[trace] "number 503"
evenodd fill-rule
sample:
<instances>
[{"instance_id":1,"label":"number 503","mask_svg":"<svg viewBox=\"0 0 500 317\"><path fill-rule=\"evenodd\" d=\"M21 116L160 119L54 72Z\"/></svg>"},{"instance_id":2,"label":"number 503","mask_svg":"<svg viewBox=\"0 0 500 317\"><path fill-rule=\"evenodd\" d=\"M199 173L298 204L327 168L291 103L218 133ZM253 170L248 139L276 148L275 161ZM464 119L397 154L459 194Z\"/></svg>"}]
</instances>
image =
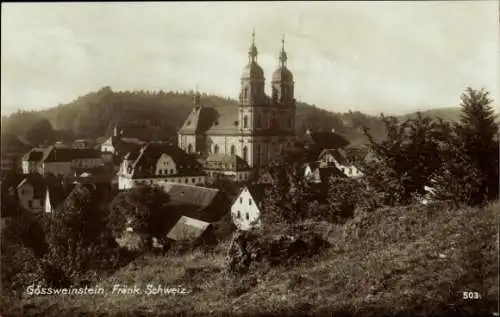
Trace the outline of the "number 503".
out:
<instances>
[{"instance_id":1,"label":"number 503","mask_svg":"<svg viewBox=\"0 0 500 317\"><path fill-rule=\"evenodd\" d=\"M477 292L463 292L463 299L480 299L481 297L481 295Z\"/></svg>"}]
</instances>

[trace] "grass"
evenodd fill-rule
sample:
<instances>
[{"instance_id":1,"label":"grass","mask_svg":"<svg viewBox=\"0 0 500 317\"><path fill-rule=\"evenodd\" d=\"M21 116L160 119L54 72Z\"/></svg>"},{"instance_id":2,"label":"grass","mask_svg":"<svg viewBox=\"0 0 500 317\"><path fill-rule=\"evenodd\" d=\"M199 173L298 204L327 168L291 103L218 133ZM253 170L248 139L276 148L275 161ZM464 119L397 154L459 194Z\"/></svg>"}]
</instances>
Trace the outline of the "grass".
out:
<instances>
[{"instance_id":1,"label":"grass","mask_svg":"<svg viewBox=\"0 0 500 317\"><path fill-rule=\"evenodd\" d=\"M224 271L223 264L226 245L221 245L212 253L195 252L176 256L143 256L101 281L100 285L109 290L107 296L51 297L27 297L17 301L3 299L1 316L205 316L293 315L378 316L428 316L432 315L465 316L491 315L498 310L498 220L500 204L496 203L483 210L468 208L457 210L419 206L381 209L369 214L359 214L342 226L325 223L309 223L333 245L326 253L292 267L265 268L242 277L233 277ZM166 286L182 285L192 291L189 295L111 295L112 285L117 283L131 286L135 284L159 284ZM463 291L479 292L481 300L462 300Z\"/></svg>"}]
</instances>

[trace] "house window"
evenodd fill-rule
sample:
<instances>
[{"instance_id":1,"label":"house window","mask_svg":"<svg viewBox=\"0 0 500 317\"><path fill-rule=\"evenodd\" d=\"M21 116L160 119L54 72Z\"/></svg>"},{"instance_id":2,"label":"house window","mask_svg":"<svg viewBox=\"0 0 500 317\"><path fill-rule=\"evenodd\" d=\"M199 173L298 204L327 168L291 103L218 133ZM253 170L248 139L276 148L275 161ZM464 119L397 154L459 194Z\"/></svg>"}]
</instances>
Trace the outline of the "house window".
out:
<instances>
[{"instance_id":1,"label":"house window","mask_svg":"<svg viewBox=\"0 0 500 317\"><path fill-rule=\"evenodd\" d=\"M188 183L188 178L186 178L185 181L185 183Z\"/></svg>"},{"instance_id":2,"label":"house window","mask_svg":"<svg viewBox=\"0 0 500 317\"><path fill-rule=\"evenodd\" d=\"M241 213L239 209L237 212L237 218L241 218Z\"/></svg>"},{"instance_id":3,"label":"house window","mask_svg":"<svg viewBox=\"0 0 500 317\"><path fill-rule=\"evenodd\" d=\"M252 205L252 201L250 197L249 201L249 205Z\"/></svg>"},{"instance_id":4,"label":"house window","mask_svg":"<svg viewBox=\"0 0 500 317\"><path fill-rule=\"evenodd\" d=\"M218 154L219 150L219 146L216 144L214 147L214 154Z\"/></svg>"},{"instance_id":5,"label":"house window","mask_svg":"<svg viewBox=\"0 0 500 317\"><path fill-rule=\"evenodd\" d=\"M194 178L192 178L192 183L195 183L196 181L196 179Z\"/></svg>"},{"instance_id":6,"label":"house window","mask_svg":"<svg viewBox=\"0 0 500 317\"><path fill-rule=\"evenodd\" d=\"M248 128L248 117L246 116L245 115L243 119L244 119L243 123L244 121L244 128Z\"/></svg>"},{"instance_id":7,"label":"house window","mask_svg":"<svg viewBox=\"0 0 500 317\"><path fill-rule=\"evenodd\" d=\"M230 149L231 155L234 155L236 151L235 145L231 145L231 151Z\"/></svg>"},{"instance_id":8,"label":"house window","mask_svg":"<svg viewBox=\"0 0 500 317\"><path fill-rule=\"evenodd\" d=\"M241 204L243 200L241 196L240 198L240 202Z\"/></svg>"},{"instance_id":9,"label":"house window","mask_svg":"<svg viewBox=\"0 0 500 317\"><path fill-rule=\"evenodd\" d=\"M32 208L32 202L30 199L28 202L28 207L31 208Z\"/></svg>"},{"instance_id":10,"label":"house window","mask_svg":"<svg viewBox=\"0 0 500 317\"><path fill-rule=\"evenodd\" d=\"M189 144L188 147L188 153L192 153L192 144Z\"/></svg>"},{"instance_id":11,"label":"house window","mask_svg":"<svg viewBox=\"0 0 500 317\"><path fill-rule=\"evenodd\" d=\"M246 220L249 220L249 213L246 213Z\"/></svg>"}]
</instances>

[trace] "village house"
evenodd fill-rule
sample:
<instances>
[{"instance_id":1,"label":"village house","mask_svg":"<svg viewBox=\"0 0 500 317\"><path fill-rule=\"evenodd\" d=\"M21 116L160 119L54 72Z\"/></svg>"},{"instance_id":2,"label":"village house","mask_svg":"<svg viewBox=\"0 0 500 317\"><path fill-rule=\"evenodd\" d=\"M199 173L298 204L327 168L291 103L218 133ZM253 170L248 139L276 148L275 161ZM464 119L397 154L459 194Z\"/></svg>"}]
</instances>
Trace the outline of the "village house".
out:
<instances>
[{"instance_id":1,"label":"village house","mask_svg":"<svg viewBox=\"0 0 500 317\"><path fill-rule=\"evenodd\" d=\"M97 150L85 148L74 148L58 145L53 145L43 150L41 157L40 154L40 150L36 148L23 157L23 162L22 164L24 173L36 172L45 175L51 174L58 175L72 175L75 169L102 167L104 164L99 152Z\"/></svg>"},{"instance_id":2,"label":"village house","mask_svg":"<svg viewBox=\"0 0 500 317\"><path fill-rule=\"evenodd\" d=\"M352 164L346 159L344 151L337 149L326 149L321 152L318 159L319 168L325 168L334 167L340 171L347 177L352 178L358 178L363 176L363 174L356 166Z\"/></svg>"},{"instance_id":3,"label":"village house","mask_svg":"<svg viewBox=\"0 0 500 317\"><path fill-rule=\"evenodd\" d=\"M60 208L62 204L69 195L74 188L74 184L61 184L55 183L47 186L45 191L44 206L43 211L46 213L53 213L59 208Z\"/></svg>"},{"instance_id":4,"label":"village house","mask_svg":"<svg viewBox=\"0 0 500 317\"><path fill-rule=\"evenodd\" d=\"M321 153L321 151L329 149L341 149L346 147L350 144L349 141L339 134L335 132L335 129L331 129L331 131L316 131L306 130L305 146L304 147L309 150L314 150L319 151L317 154Z\"/></svg>"},{"instance_id":5,"label":"village house","mask_svg":"<svg viewBox=\"0 0 500 317\"><path fill-rule=\"evenodd\" d=\"M229 212L230 203L224 193L218 189L184 184L172 183L168 182L161 185L161 186L170 197L169 208L170 206L170 213L176 217L175 222L182 216L184 216L211 223L218 221Z\"/></svg>"},{"instance_id":6,"label":"village house","mask_svg":"<svg viewBox=\"0 0 500 317\"><path fill-rule=\"evenodd\" d=\"M74 175L61 175L57 176L52 174L42 175L38 173L18 174L15 178L11 177L8 180L9 188L14 194L21 207L26 210L34 212L42 212L40 211L50 212L54 210L61 201L65 199L75 184L81 184L98 190L100 199L104 203L108 201L111 196L111 176L107 171L102 168L95 168L93 169L87 169L83 172L76 170Z\"/></svg>"},{"instance_id":7,"label":"village house","mask_svg":"<svg viewBox=\"0 0 500 317\"><path fill-rule=\"evenodd\" d=\"M171 144L149 142L141 148L128 153L124 158L118 173L118 188L121 190L129 189L141 184L154 185L159 185L168 182L197 185L196 184L206 184L206 174L203 170L202 166L196 159L189 155L179 148Z\"/></svg>"},{"instance_id":8,"label":"village house","mask_svg":"<svg viewBox=\"0 0 500 317\"><path fill-rule=\"evenodd\" d=\"M212 181L223 178L224 179L228 179L237 182L241 182L249 180L252 169L248 166L247 162L240 157L235 154L230 155L224 154L217 154L209 156L205 161L204 164L204 169L207 174L209 180Z\"/></svg>"},{"instance_id":9,"label":"village house","mask_svg":"<svg viewBox=\"0 0 500 317\"><path fill-rule=\"evenodd\" d=\"M0 165L0 172L3 176L4 174L10 171L19 171L21 168L21 159L24 153L29 150L31 146L24 142L20 140L17 136L11 134L3 133L1 135Z\"/></svg>"},{"instance_id":10,"label":"village house","mask_svg":"<svg viewBox=\"0 0 500 317\"><path fill-rule=\"evenodd\" d=\"M216 241L214 231L211 223L188 217L184 216L181 216L175 225L171 229L168 233L167 238L173 241L178 242L188 242L194 245L213 245Z\"/></svg>"},{"instance_id":11,"label":"village house","mask_svg":"<svg viewBox=\"0 0 500 317\"><path fill-rule=\"evenodd\" d=\"M303 168L304 178L309 182L315 184L323 184L327 183L330 177L347 177L342 171L338 169L334 166L321 167L320 163L316 161L312 162L305 163Z\"/></svg>"},{"instance_id":12,"label":"village house","mask_svg":"<svg viewBox=\"0 0 500 317\"><path fill-rule=\"evenodd\" d=\"M224 193L217 189L192 185L164 182L160 186L169 196L169 201L167 204L168 212L165 216L163 225L166 237L172 240L179 241L185 238L181 233L181 229L185 228L189 231L195 231L189 233L189 237L198 236L195 239L206 237L204 231L211 231L213 226L208 226L221 220L228 212L230 207L230 203ZM135 232L131 226L131 219L128 218L125 230L116 240L119 245L132 249L138 249L143 242L143 235ZM206 233L207 236L213 233Z\"/></svg>"},{"instance_id":13,"label":"village house","mask_svg":"<svg viewBox=\"0 0 500 317\"><path fill-rule=\"evenodd\" d=\"M252 185L248 185L243 188L231 207L231 213L234 224L241 230L249 230L253 228L257 228L261 226L260 217L263 211L263 202L265 195L266 188L270 188L270 185L264 184L254 184Z\"/></svg>"},{"instance_id":14,"label":"village house","mask_svg":"<svg viewBox=\"0 0 500 317\"><path fill-rule=\"evenodd\" d=\"M128 153L139 149L148 142L141 140L138 138L129 136L129 134L125 134L125 129L120 127L119 125L115 125L111 136L101 143L100 148L101 155L105 163L111 164L115 165L121 163L124 156ZM131 132L129 128L126 132Z\"/></svg>"},{"instance_id":15,"label":"village house","mask_svg":"<svg viewBox=\"0 0 500 317\"><path fill-rule=\"evenodd\" d=\"M32 173L22 180L17 187L17 193L20 205L23 208L30 211L38 212L43 210L44 206L45 193L46 183L44 179L40 174Z\"/></svg>"},{"instance_id":16,"label":"village house","mask_svg":"<svg viewBox=\"0 0 500 317\"><path fill-rule=\"evenodd\" d=\"M258 177L255 183L262 184L266 184L271 185L276 184L278 180L277 179L267 168L266 170L262 171L260 175Z\"/></svg>"},{"instance_id":17,"label":"village house","mask_svg":"<svg viewBox=\"0 0 500 317\"><path fill-rule=\"evenodd\" d=\"M32 150L25 154L22 158L22 170L23 174L36 173L38 173L41 169L41 161L43 157L44 151L46 149L40 148L33 148Z\"/></svg>"}]
</instances>

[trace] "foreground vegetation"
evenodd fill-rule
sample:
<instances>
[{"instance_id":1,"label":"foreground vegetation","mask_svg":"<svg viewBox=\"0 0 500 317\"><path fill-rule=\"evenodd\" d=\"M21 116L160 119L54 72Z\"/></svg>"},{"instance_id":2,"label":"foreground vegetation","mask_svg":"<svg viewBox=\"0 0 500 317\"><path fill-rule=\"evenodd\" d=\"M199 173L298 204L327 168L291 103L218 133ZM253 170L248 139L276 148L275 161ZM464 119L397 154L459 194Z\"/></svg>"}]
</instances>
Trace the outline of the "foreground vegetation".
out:
<instances>
[{"instance_id":1,"label":"foreground vegetation","mask_svg":"<svg viewBox=\"0 0 500 317\"><path fill-rule=\"evenodd\" d=\"M179 255L158 256L152 255L141 256L111 276L97 283L107 290L107 295L83 296L26 296L19 300L2 299L2 316L112 316L231 315L301 315L326 315L332 312L344 316L416 315L421 316L437 315L464 316L491 315L497 308L498 289L497 276L498 233L497 228L500 204L496 203L483 208L444 209L439 206L410 206L403 208L383 208L370 213L360 213L343 225L336 225L323 222L310 222L305 225L314 226L332 245L325 253L292 266L271 267L263 265L244 275L230 275L225 271L224 260L227 242L221 244L214 250L207 253L200 251ZM149 283L169 287L181 285L192 292L188 295L112 295L113 284L144 286ZM481 299L463 300L463 292L479 292Z\"/></svg>"},{"instance_id":2,"label":"foreground vegetation","mask_svg":"<svg viewBox=\"0 0 500 317\"><path fill-rule=\"evenodd\" d=\"M263 227L256 232L229 237L233 226L229 214L217 224L216 246L182 254L183 243L173 243L174 248L163 248L164 256L154 255L167 231L165 216L172 218L168 195L157 188L145 186L121 193L108 203L97 199L91 187L77 186L55 214L37 215L22 210L14 196L2 194L2 215L12 214L10 225L2 232L2 315L81 315L122 316L159 315L256 314L321 315L331 312L346 315L473 315L493 313L498 295L497 275L498 233L498 127L487 91L468 89L462 95L462 113L459 121L452 124L420 115L402 122L392 117L380 117L388 134L380 142L368 128L364 130L371 159L355 161L365 177L353 179L331 175L320 184L312 184L304 179L303 167L318 149L311 146L281 156L266 169L274 175L274 186L266 191L261 206ZM28 296L25 292L27 286L38 283L44 287L56 288L94 286L103 288L104 294L71 296ZM144 291L147 284L169 287L181 285L189 290L189 294L177 295L117 294L111 292L117 283L125 287L139 287ZM144 239L135 252L126 252L116 239L130 227ZM237 193L224 185L228 195Z\"/></svg>"}]
</instances>

